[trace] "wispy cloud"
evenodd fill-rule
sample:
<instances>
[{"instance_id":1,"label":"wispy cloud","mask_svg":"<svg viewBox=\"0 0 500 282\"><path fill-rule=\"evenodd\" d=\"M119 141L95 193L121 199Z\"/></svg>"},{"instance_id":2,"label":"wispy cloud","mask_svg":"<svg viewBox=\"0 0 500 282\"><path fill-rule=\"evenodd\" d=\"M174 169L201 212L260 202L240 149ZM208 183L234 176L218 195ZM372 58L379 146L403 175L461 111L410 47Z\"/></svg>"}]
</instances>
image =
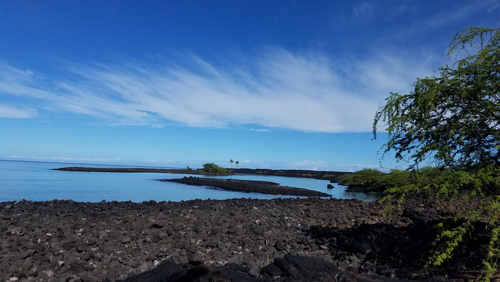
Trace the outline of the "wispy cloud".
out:
<instances>
[{"instance_id":1,"label":"wispy cloud","mask_svg":"<svg viewBox=\"0 0 500 282\"><path fill-rule=\"evenodd\" d=\"M25 117L34 112L35 106L32 99L43 102L35 104L44 110L63 111L96 117L110 124L129 124L159 126L172 123L195 127L226 127L234 125L253 125L262 126L262 130L269 128L279 128L302 131L331 132L352 132L369 131L374 114L390 91L408 91L412 82L418 76L431 74L431 63L416 57L409 59L402 55L387 56L382 52L363 60L345 61L335 61L321 53L293 53L280 48L272 48L261 56L247 60L254 62L242 65L232 63L214 64L192 55L185 55L185 67L168 63L136 63L72 65L68 69L72 77L48 77L28 71L19 70L0 61L0 95L12 95L23 98L11 106L15 109L25 109ZM17 116L22 117L23 111L18 111Z\"/></svg>"},{"instance_id":2,"label":"wispy cloud","mask_svg":"<svg viewBox=\"0 0 500 282\"><path fill-rule=\"evenodd\" d=\"M458 22L462 21L466 21L471 18L471 15L478 14L489 13L499 6L498 1L494 0L487 0L485 1L471 2L467 5L457 5L449 10L445 13L438 13L431 17L422 21L419 25L419 29L423 31L427 31L430 29L436 29L441 28L444 26L449 26L454 25Z\"/></svg>"},{"instance_id":3,"label":"wispy cloud","mask_svg":"<svg viewBox=\"0 0 500 282\"><path fill-rule=\"evenodd\" d=\"M8 159L19 160L29 160L42 161L63 162L86 162L113 163L118 162L122 160L121 158L84 158L62 157L45 157L17 155L7 156Z\"/></svg>"},{"instance_id":4,"label":"wispy cloud","mask_svg":"<svg viewBox=\"0 0 500 282\"><path fill-rule=\"evenodd\" d=\"M401 5L401 6L394 7L390 10L393 14L394 12L398 14L404 15L408 14L409 15L415 15L417 14L419 9L418 8L416 5L408 5L410 6L405 5Z\"/></svg>"},{"instance_id":5,"label":"wispy cloud","mask_svg":"<svg viewBox=\"0 0 500 282\"><path fill-rule=\"evenodd\" d=\"M374 12L374 6L368 3L364 2L358 5L353 8L353 12L356 17L363 17L367 18L372 16Z\"/></svg>"},{"instance_id":6,"label":"wispy cloud","mask_svg":"<svg viewBox=\"0 0 500 282\"><path fill-rule=\"evenodd\" d=\"M22 70L11 66L1 60L0 61L0 94L8 94L22 97L25 96L35 98L45 99L49 100L55 98L53 94L49 92L43 90L42 86L39 80L32 71L28 70Z\"/></svg>"},{"instance_id":7,"label":"wispy cloud","mask_svg":"<svg viewBox=\"0 0 500 282\"><path fill-rule=\"evenodd\" d=\"M36 116L37 115L37 111L33 109L29 108L19 108L4 104L0 104L0 118L32 118Z\"/></svg>"},{"instance_id":8,"label":"wispy cloud","mask_svg":"<svg viewBox=\"0 0 500 282\"><path fill-rule=\"evenodd\" d=\"M322 170L328 167L330 165L321 160L311 161L307 160L303 160L305 161L298 162L291 165L292 167L297 169L314 170Z\"/></svg>"},{"instance_id":9,"label":"wispy cloud","mask_svg":"<svg viewBox=\"0 0 500 282\"><path fill-rule=\"evenodd\" d=\"M488 13L490 13L498 9L500 9L500 3L495 3L491 6L492 7L488 9Z\"/></svg>"},{"instance_id":10,"label":"wispy cloud","mask_svg":"<svg viewBox=\"0 0 500 282\"><path fill-rule=\"evenodd\" d=\"M341 171L352 172L357 171L363 169L376 169L387 172L393 169L405 169L408 167L403 165L382 166L378 164L346 163L340 163L335 164L319 160L312 161L308 160L304 160L299 162L284 164L282 164L278 167L284 167L292 169L314 170L325 171Z\"/></svg>"}]
</instances>

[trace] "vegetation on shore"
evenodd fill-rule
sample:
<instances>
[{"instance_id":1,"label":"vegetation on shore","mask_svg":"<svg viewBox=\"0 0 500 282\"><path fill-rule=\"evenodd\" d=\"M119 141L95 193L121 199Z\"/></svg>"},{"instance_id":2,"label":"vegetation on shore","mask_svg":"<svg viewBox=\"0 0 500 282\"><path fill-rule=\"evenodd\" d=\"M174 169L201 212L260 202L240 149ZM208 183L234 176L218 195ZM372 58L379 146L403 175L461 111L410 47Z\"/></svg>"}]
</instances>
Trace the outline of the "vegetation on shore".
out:
<instances>
[{"instance_id":1,"label":"vegetation on shore","mask_svg":"<svg viewBox=\"0 0 500 282\"><path fill-rule=\"evenodd\" d=\"M341 185L360 188L367 192L383 192L390 188L397 187L401 187L410 183L410 178L411 174L409 171L399 170L393 170L389 173L385 173L376 169L364 169L351 174L345 174L338 177L339 183Z\"/></svg>"},{"instance_id":2,"label":"vegetation on shore","mask_svg":"<svg viewBox=\"0 0 500 282\"><path fill-rule=\"evenodd\" d=\"M441 67L439 76L420 78L414 83L412 93L401 95L393 92L386 100L386 105L377 111L374 122L373 131L375 138L379 125L383 124L384 130L388 132L388 141L383 147L384 153L395 152L396 160L410 162L410 171L393 173L381 176L376 171L364 171L355 176L345 176L343 181L365 185L373 185L385 190L385 196L382 202L388 203L388 210L402 202L405 197L412 195L424 196L430 199L440 199L482 197L482 205L479 209L469 210L456 216L454 221L460 224L451 227L441 224L437 227L441 230L435 244L435 250L428 263L429 268L439 266L452 257L466 238L476 236L475 227L479 224L486 225L490 232L489 242L483 263L483 274L478 279L489 281L498 271L497 261L500 257L500 64L500 29L470 27L461 31L452 39L448 55L458 58L454 65ZM435 167L419 169L419 164L432 162ZM458 57L461 50L466 50L466 56ZM392 174L393 179L385 178Z\"/></svg>"},{"instance_id":3,"label":"vegetation on shore","mask_svg":"<svg viewBox=\"0 0 500 282\"><path fill-rule=\"evenodd\" d=\"M234 170L221 167L213 163L205 163L201 172L207 174L228 175L233 174L233 171Z\"/></svg>"}]
</instances>

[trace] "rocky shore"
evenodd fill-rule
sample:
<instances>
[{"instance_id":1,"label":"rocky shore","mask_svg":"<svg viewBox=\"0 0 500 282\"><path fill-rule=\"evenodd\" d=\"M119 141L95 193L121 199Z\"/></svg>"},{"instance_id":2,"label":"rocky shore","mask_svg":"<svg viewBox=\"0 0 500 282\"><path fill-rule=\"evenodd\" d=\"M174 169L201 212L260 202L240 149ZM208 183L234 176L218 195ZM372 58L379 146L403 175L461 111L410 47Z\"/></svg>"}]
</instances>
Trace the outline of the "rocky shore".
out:
<instances>
[{"instance_id":1,"label":"rocky shore","mask_svg":"<svg viewBox=\"0 0 500 282\"><path fill-rule=\"evenodd\" d=\"M304 281L307 276L306 265L315 265L321 269L315 277L324 281L385 281L389 279L422 279L427 280L460 277L472 270L477 270L479 261L466 250L461 258L452 262L444 269L422 271L436 221L448 217L462 208L461 204L441 203L429 207L419 203L410 203L400 212L394 214L390 224L378 203L346 200L310 198L262 200L244 199L173 202L113 202L85 203L69 201L30 202L0 202L0 281L113 281L127 279L131 281L168 281ZM337 280L341 276L352 280ZM468 250L474 250L479 242Z\"/></svg>"},{"instance_id":2,"label":"rocky shore","mask_svg":"<svg viewBox=\"0 0 500 282\"><path fill-rule=\"evenodd\" d=\"M306 196L307 197L329 197L332 195L308 189L285 186L282 186L277 183L266 181L256 181L232 179L192 177L182 177L184 178L172 179L159 179L159 181L181 183L189 185L213 187L230 191L247 192L276 195Z\"/></svg>"}]
</instances>

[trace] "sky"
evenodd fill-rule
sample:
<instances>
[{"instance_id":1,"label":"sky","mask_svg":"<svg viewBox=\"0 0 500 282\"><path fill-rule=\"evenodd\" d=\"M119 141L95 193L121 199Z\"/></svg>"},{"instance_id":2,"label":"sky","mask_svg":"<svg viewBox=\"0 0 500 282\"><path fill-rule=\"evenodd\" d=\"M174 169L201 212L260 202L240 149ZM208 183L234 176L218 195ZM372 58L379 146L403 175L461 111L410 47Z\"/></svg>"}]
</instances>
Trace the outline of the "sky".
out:
<instances>
[{"instance_id":1,"label":"sky","mask_svg":"<svg viewBox=\"0 0 500 282\"><path fill-rule=\"evenodd\" d=\"M459 31L469 26L500 28L500 0L465 1L461 0L427 1L279 1L158 1L98 0L51 1L19 0L0 2L0 159L167 167L200 167L209 161L228 168L231 160L239 161L239 167L254 168L354 171L365 168L393 169L406 167L406 163L397 162L391 154L382 157L380 149L388 138L382 126L375 141L372 132L373 117L391 93L409 93L415 79L434 75L441 66L454 63L447 55L450 39Z\"/></svg>"}]
</instances>

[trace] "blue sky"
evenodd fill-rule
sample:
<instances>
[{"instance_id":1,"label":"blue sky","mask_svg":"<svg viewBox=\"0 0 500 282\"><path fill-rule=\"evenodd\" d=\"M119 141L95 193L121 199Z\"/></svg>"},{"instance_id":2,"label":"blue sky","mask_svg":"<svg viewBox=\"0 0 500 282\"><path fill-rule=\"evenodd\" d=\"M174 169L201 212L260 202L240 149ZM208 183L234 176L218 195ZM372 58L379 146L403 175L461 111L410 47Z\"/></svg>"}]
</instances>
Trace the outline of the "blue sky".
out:
<instances>
[{"instance_id":1,"label":"blue sky","mask_svg":"<svg viewBox=\"0 0 500 282\"><path fill-rule=\"evenodd\" d=\"M146 165L162 167L200 167L206 161L229 167L229 159L240 160L240 167L336 170L354 170L377 167L380 162L378 151L387 137L383 133L374 142L371 130L374 115L390 92L407 93L417 77L431 76L440 66L451 62L446 56L449 42L456 32L469 26L500 27L500 1L490 1L166 1L19 1L0 1L0 159L80 162L104 164ZM405 167L405 163L396 163L389 154L381 162L383 169Z\"/></svg>"}]
</instances>

